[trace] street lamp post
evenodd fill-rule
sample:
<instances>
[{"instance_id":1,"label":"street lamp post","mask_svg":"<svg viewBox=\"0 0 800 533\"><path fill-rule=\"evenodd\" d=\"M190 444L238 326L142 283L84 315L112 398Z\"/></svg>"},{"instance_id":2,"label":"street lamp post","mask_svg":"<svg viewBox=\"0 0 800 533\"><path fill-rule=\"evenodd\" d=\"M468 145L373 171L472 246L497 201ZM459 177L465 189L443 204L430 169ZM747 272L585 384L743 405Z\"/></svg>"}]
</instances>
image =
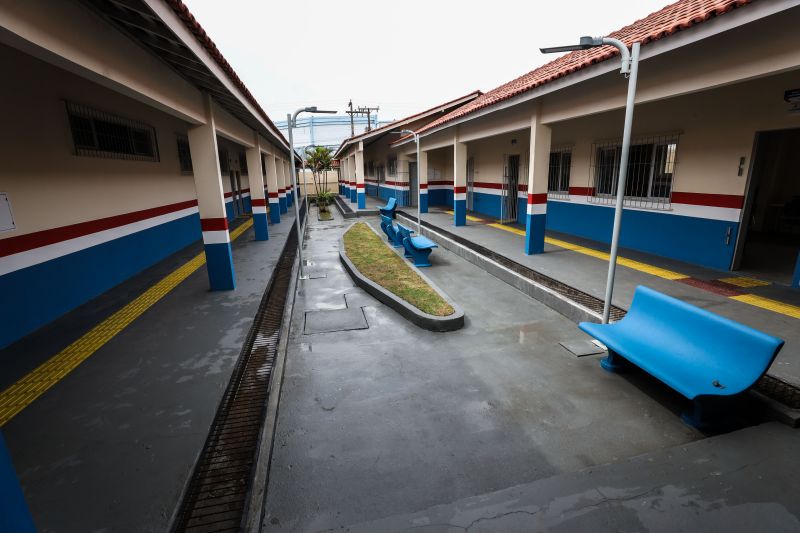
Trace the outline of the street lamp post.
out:
<instances>
[{"instance_id":1,"label":"street lamp post","mask_svg":"<svg viewBox=\"0 0 800 533\"><path fill-rule=\"evenodd\" d=\"M630 51L622 41L612 38L582 36L578 45L546 48L540 48L542 53L550 53L581 50L606 45L614 46L620 51L622 63L620 73L628 77L628 85L620 163L619 176L617 182L617 191L607 281L602 319L602 323L607 324L609 321L619 243L619 238L624 201L631 137L640 48L640 42L633 43Z\"/></svg>"},{"instance_id":2,"label":"street lamp post","mask_svg":"<svg viewBox=\"0 0 800 533\"><path fill-rule=\"evenodd\" d=\"M290 168L292 183L292 193L294 197L298 243L298 252L300 265L299 268L299 279L307 279L304 273L304 265L302 252L303 240L304 235L302 230L304 226L301 226L300 218L299 201L297 190L297 183L295 161L295 153L293 141L293 129L296 124L296 118L301 112L334 114L337 111L318 110L316 106L297 109L293 114L287 114L287 125L290 148L290 153L291 161Z\"/></svg>"},{"instance_id":3,"label":"street lamp post","mask_svg":"<svg viewBox=\"0 0 800 533\"><path fill-rule=\"evenodd\" d=\"M404 130L392 132L397 134L406 135L410 134L413 135L416 145L417 183L417 200L418 206L417 227L418 225L417 233L421 235L421 203L420 180L420 147L419 136L416 132L406 129L402 129Z\"/></svg>"}]
</instances>

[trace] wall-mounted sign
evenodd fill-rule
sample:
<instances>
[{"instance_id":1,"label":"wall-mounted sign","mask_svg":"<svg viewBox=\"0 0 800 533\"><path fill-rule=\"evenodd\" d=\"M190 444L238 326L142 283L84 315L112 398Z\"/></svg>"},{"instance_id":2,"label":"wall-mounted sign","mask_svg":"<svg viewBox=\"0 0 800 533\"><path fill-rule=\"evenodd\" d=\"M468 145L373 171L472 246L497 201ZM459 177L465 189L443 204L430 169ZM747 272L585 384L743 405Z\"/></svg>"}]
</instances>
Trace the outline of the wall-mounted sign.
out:
<instances>
[{"instance_id":1,"label":"wall-mounted sign","mask_svg":"<svg viewBox=\"0 0 800 533\"><path fill-rule=\"evenodd\" d=\"M16 229L10 202L6 193L0 193L0 231L8 231Z\"/></svg>"}]
</instances>

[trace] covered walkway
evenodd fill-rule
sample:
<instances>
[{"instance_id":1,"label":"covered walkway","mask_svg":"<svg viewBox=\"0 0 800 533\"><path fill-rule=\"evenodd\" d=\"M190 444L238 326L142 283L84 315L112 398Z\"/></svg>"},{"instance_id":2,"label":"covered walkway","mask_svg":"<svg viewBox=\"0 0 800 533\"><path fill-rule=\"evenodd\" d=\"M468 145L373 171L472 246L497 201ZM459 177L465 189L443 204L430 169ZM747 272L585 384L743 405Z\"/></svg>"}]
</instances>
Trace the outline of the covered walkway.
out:
<instances>
[{"instance_id":1,"label":"covered walkway","mask_svg":"<svg viewBox=\"0 0 800 533\"><path fill-rule=\"evenodd\" d=\"M295 219L286 214L280 223L271 225L269 241L256 241L251 219L239 219L231 233L236 271L236 291L209 291L206 265L196 259L202 256L202 242L195 243L0 352L0 405L8 406L8 400L23 402L13 414L4 409L3 432L35 522L40 531L167 531L237 361L272 272ZM56 377L46 384L39 377L36 386L45 387L38 398L13 393L45 362ZM149 308L134 305L155 290L161 292ZM119 328L119 332L107 338L101 328Z\"/></svg>"}]
</instances>

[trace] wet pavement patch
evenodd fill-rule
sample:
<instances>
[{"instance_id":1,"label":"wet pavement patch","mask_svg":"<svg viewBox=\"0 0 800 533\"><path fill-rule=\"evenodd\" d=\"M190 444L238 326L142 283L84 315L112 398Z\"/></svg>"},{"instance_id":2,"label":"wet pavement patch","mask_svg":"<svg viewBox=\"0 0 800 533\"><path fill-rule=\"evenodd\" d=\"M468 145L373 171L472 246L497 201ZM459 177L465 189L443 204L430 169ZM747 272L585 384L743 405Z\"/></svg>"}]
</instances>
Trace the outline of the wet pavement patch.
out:
<instances>
[{"instance_id":1,"label":"wet pavement patch","mask_svg":"<svg viewBox=\"0 0 800 533\"><path fill-rule=\"evenodd\" d=\"M375 306L381 304L375 298L363 292L353 292L344 294L346 302L347 308L357 308L367 306Z\"/></svg>"},{"instance_id":2,"label":"wet pavement patch","mask_svg":"<svg viewBox=\"0 0 800 533\"><path fill-rule=\"evenodd\" d=\"M336 310L306 311L305 315L304 334L312 334L364 329L369 327L361 307Z\"/></svg>"}]
</instances>

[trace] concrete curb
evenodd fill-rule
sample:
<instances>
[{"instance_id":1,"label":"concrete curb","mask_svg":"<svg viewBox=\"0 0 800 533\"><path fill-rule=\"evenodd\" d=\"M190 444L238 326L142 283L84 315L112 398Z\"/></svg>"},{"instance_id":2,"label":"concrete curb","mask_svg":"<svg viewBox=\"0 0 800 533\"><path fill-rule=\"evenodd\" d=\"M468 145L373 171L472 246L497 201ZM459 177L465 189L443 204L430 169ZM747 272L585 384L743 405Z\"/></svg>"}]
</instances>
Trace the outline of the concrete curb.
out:
<instances>
[{"instance_id":1,"label":"concrete curb","mask_svg":"<svg viewBox=\"0 0 800 533\"><path fill-rule=\"evenodd\" d=\"M351 219L357 217L357 213L348 208L343 204L344 200L338 195L335 195L334 203L344 219Z\"/></svg>"},{"instance_id":2,"label":"concrete curb","mask_svg":"<svg viewBox=\"0 0 800 533\"><path fill-rule=\"evenodd\" d=\"M464 311L454 302L425 275L412 265L408 265L434 290L448 303L453 307L454 313L445 317L435 316L424 312L382 287L362 274L347 256L342 236L339 240L340 249L339 253L342 264L358 286L362 288L378 300L393 309L409 321L424 329L437 332L445 332L461 329L464 325ZM371 226L367 224L373 232L377 234Z\"/></svg>"}]
</instances>

